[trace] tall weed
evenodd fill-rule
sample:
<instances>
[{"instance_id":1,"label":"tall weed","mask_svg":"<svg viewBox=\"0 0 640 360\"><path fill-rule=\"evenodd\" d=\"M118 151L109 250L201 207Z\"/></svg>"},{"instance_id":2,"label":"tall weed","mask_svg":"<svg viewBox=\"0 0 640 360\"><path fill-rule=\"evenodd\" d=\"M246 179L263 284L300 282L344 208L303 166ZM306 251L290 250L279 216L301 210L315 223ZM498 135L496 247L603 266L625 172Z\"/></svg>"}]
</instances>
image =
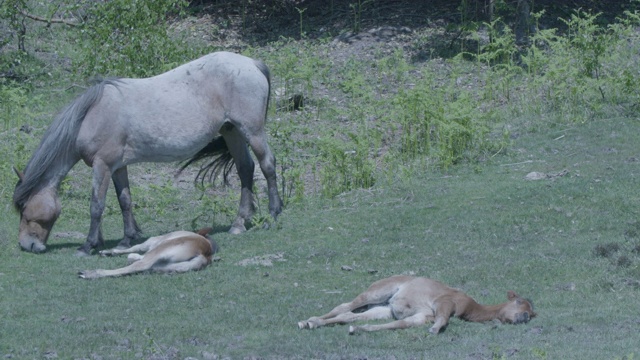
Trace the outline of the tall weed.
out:
<instances>
[{"instance_id":1,"label":"tall weed","mask_svg":"<svg viewBox=\"0 0 640 360\"><path fill-rule=\"evenodd\" d=\"M28 91L23 87L15 84L7 83L0 83L0 123L2 123L4 130L17 125L17 120L23 117L26 111L25 105L27 104L27 99Z\"/></svg>"},{"instance_id":2,"label":"tall weed","mask_svg":"<svg viewBox=\"0 0 640 360\"><path fill-rule=\"evenodd\" d=\"M347 134L351 141L347 142L338 135L331 137L323 138L320 143L321 156L322 166L320 171L321 173L322 195L328 197L332 197L347 191L360 188L369 188L375 184L375 164L370 156L369 152L372 147L369 143L366 137L362 138L353 133Z\"/></svg>"},{"instance_id":3,"label":"tall weed","mask_svg":"<svg viewBox=\"0 0 640 360\"><path fill-rule=\"evenodd\" d=\"M412 89L402 91L392 100L395 107L393 113L399 124L399 156L406 161L422 156L428 157L433 163L445 168L456 163L464 158L475 142L482 141L488 128L478 116L477 105L470 94L463 91L437 87L428 79L432 78L428 76Z\"/></svg>"},{"instance_id":4,"label":"tall weed","mask_svg":"<svg viewBox=\"0 0 640 360\"><path fill-rule=\"evenodd\" d=\"M631 104L634 108L638 102L638 93L634 88L639 78L637 67L637 40L639 36L635 26L639 23L638 14L627 12L626 17L606 26L602 25L598 21L600 14L593 14L579 10L567 19L561 19L567 27L566 34L559 34L556 29L540 30L531 36L532 43L522 54L520 58L525 71L526 79L522 79L520 89L526 89L522 102L527 106L538 104L554 114L559 121L584 121L621 104L625 108ZM538 13L533 16L538 20L543 14Z\"/></svg>"}]
</instances>

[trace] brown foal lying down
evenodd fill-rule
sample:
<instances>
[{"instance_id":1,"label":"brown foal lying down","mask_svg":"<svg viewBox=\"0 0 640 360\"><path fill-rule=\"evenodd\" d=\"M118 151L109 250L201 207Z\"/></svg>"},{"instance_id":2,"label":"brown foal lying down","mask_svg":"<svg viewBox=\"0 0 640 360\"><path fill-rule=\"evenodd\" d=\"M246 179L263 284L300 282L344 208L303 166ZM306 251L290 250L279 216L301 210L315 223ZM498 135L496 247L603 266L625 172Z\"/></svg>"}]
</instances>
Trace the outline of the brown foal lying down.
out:
<instances>
[{"instance_id":1,"label":"brown foal lying down","mask_svg":"<svg viewBox=\"0 0 640 360\"><path fill-rule=\"evenodd\" d=\"M496 319L504 323L518 324L527 322L536 315L529 300L522 298L512 291L507 292L508 302L499 305L487 306L479 304L463 292L449 287L437 281L428 278L408 276L393 276L373 283L367 290L356 297L353 301L341 304L325 315L298 322L299 329L311 329L332 324L343 324L361 320L395 319L387 324L373 325L349 326L349 333L390 329L401 329L420 326L430 322L435 322L429 331L436 335L448 324L450 316L456 316L466 321L483 322ZM362 312L352 312L358 310L366 310Z\"/></svg>"},{"instance_id":2,"label":"brown foal lying down","mask_svg":"<svg viewBox=\"0 0 640 360\"><path fill-rule=\"evenodd\" d=\"M186 231L177 231L167 234L150 238L143 243L124 249L117 248L100 251L101 256L128 254L129 266L112 270L99 269L82 271L78 274L80 278L89 279L118 276L147 271L166 272L183 272L199 270L210 264L212 256L218 249L217 244L206 236L212 228L204 228L197 233ZM144 256L137 253L145 253Z\"/></svg>"}]
</instances>

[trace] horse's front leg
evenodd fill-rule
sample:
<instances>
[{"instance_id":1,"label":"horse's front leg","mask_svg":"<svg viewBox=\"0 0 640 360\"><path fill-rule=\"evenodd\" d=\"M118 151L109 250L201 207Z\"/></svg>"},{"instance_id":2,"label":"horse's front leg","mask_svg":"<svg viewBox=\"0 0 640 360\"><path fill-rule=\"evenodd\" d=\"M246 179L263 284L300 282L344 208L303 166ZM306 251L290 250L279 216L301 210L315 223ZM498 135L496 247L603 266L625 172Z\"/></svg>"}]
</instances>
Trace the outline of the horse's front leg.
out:
<instances>
[{"instance_id":1,"label":"horse's front leg","mask_svg":"<svg viewBox=\"0 0 640 360\"><path fill-rule=\"evenodd\" d=\"M104 243L101 232L101 217L103 213L105 205L106 195L108 189L109 181L111 174L109 169L105 163L99 159L95 159L93 166L93 176L92 193L90 207L91 222L86 242L80 248L79 246L77 255L82 256L90 255L92 249Z\"/></svg>"},{"instance_id":2,"label":"horse's front leg","mask_svg":"<svg viewBox=\"0 0 640 360\"><path fill-rule=\"evenodd\" d=\"M127 166L125 166L113 172L112 178L123 218L124 230L124 236L117 246L119 248L127 248L131 246L131 241L134 241L138 239L140 235L140 229L135 220L132 209L132 200L129 185Z\"/></svg>"}]
</instances>

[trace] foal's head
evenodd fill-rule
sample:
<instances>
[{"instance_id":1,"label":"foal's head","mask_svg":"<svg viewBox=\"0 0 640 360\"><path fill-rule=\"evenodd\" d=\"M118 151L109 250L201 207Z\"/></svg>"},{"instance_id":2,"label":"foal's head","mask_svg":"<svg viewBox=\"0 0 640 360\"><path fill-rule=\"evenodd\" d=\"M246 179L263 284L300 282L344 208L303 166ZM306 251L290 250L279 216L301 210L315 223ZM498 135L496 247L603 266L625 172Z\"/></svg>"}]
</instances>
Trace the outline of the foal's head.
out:
<instances>
[{"instance_id":1,"label":"foal's head","mask_svg":"<svg viewBox=\"0 0 640 360\"><path fill-rule=\"evenodd\" d=\"M23 250L37 253L45 251L48 238L52 228L61 211L61 206L54 187L45 187L35 192L24 201L15 203L17 209L20 213L19 244ZM17 184L16 188L21 184L24 179L24 174L17 172L20 179Z\"/></svg>"},{"instance_id":2,"label":"foal's head","mask_svg":"<svg viewBox=\"0 0 640 360\"><path fill-rule=\"evenodd\" d=\"M504 306L501 310L499 316L499 320L504 323L518 324L522 323L526 323L531 319L536 316L536 314L533 309L533 305L530 300L521 297L512 291L508 291L507 296L509 301Z\"/></svg>"}]
</instances>

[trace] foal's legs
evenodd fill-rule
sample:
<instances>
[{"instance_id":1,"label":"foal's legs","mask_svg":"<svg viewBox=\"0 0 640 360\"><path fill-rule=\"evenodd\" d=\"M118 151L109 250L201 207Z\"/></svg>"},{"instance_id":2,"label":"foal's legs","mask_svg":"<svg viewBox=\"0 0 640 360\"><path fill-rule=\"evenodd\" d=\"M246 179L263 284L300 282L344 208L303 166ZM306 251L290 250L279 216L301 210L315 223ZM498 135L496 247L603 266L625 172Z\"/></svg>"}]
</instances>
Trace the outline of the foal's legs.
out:
<instances>
[{"instance_id":1,"label":"foal's legs","mask_svg":"<svg viewBox=\"0 0 640 360\"><path fill-rule=\"evenodd\" d=\"M384 304L394 295L396 288L393 284L389 284L383 283L380 288L370 289L358 295L353 301L341 304L337 306L329 312L318 317L312 317L305 321L298 322L299 329L309 328L311 329L333 323L345 323L344 319L350 319L357 314L353 314L352 311L367 305ZM334 322L333 319L340 319ZM391 311L389 310L389 315L391 315ZM370 311L377 308L375 308L368 310ZM364 314L368 312L367 310Z\"/></svg>"},{"instance_id":2,"label":"foal's legs","mask_svg":"<svg viewBox=\"0 0 640 360\"><path fill-rule=\"evenodd\" d=\"M255 165L250 155L244 138L235 126L225 127L220 131L234 160L235 164L241 183L241 193L240 204L238 214L228 233L237 234L246 231L245 222L250 219L254 212L253 178Z\"/></svg>"},{"instance_id":3,"label":"foal's legs","mask_svg":"<svg viewBox=\"0 0 640 360\"><path fill-rule=\"evenodd\" d=\"M145 241L145 242L135 245L131 247L124 248L118 247L101 251L98 253L102 256L108 256L125 254L140 253L144 253L150 251L151 247L149 242Z\"/></svg>"},{"instance_id":4,"label":"foal's legs","mask_svg":"<svg viewBox=\"0 0 640 360\"><path fill-rule=\"evenodd\" d=\"M81 278L90 279L105 277L118 276L126 275L151 270L162 272L183 272L191 270L198 270L209 264L208 259L203 255L195 250L190 242L181 242L183 243L169 244L172 246L160 246L153 249L144 255L132 254L128 258L130 265L118 269L108 270L104 269L88 270L83 271L78 274Z\"/></svg>"},{"instance_id":5,"label":"foal's legs","mask_svg":"<svg viewBox=\"0 0 640 360\"><path fill-rule=\"evenodd\" d=\"M112 178L123 217L124 229L124 238L118 243L118 248L128 248L130 245L132 240L138 239L140 234L140 229L135 221L132 209L132 201L129 186L127 167L126 166L117 170L113 173Z\"/></svg>"},{"instance_id":6,"label":"foal's legs","mask_svg":"<svg viewBox=\"0 0 640 360\"><path fill-rule=\"evenodd\" d=\"M371 331L388 330L403 329L420 326L428 322L429 321L433 321L433 316L422 313L418 313L403 319L390 322L390 323L374 325L367 324L358 326L349 326L349 334L354 334L361 331Z\"/></svg>"},{"instance_id":7,"label":"foal's legs","mask_svg":"<svg viewBox=\"0 0 640 360\"><path fill-rule=\"evenodd\" d=\"M434 304L435 308L435 322L433 326L428 331L433 334L438 334L442 329L448 325L450 317L454 313L455 305L453 301L449 299L445 299L438 301Z\"/></svg>"},{"instance_id":8,"label":"foal's legs","mask_svg":"<svg viewBox=\"0 0 640 360\"><path fill-rule=\"evenodd\" d=\"M392 319L392 313L390 307L386 306L377 306L361 313L345 312L333 317L325 319L319 318L312 318L305 322L299 323L299 328L303 328L301 324L305 327L312 329L323 326L335 324L344 324L357 321L367 320L388 319Z\"/></svg>"},{"instance_id":9,"label":"foal's legs","mask_svg":"<svg viewBox=\"0 0 640 360\"><path fill-rule=\"evenodd\" d=\"M198 255L193 258L188 260L175 263L169 263L163 266L154 267L154 271L174 273L173 272L179 273L199 270L205 267L209 264L209 260L203 255Z\"/></svg>"}]
</instances>

